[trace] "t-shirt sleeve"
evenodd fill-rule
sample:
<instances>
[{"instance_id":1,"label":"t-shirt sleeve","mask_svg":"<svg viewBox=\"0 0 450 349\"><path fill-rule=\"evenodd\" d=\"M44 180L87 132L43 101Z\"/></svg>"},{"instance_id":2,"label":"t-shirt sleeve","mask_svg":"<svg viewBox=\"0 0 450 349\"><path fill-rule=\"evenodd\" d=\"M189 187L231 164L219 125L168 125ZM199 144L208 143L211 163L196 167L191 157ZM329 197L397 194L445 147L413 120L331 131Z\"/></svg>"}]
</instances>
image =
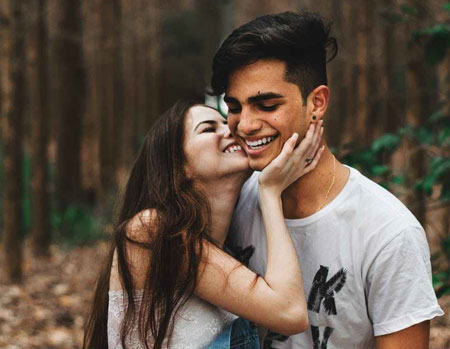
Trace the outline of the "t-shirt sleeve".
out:
<instances>
[{"instance_id":1,"label":"t-shirt sleeve","mask_svg":"<svg viewBox=\"0 0 450 349\"><path fill-rule=\"evenodd\" d=\"M377 253L368 270L366 281L366 294L369 315L373 323L374 335L377 336L392 333L409 327L416 324L444 314L439 306L433 289L429 249L423 229L416 227L412 227L404 230L390 241Z\"/></svg>"}]
</instances>

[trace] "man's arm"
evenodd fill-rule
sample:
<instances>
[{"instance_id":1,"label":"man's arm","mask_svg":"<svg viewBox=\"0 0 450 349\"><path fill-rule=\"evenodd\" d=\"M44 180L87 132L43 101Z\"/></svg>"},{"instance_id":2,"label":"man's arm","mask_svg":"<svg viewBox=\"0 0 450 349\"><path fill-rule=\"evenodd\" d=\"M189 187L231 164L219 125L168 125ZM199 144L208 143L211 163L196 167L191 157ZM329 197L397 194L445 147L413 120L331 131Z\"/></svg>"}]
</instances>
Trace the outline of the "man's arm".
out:
<instances>
[{"instance_id":1,"label":"man's arm","mask_svg":"<svg viewBox=\"0 0 450 349\"><path fill-rule=\"evenodd\" d=\"M379 349L425 349L429 348L430 321L428 320L399 331L395 332L389 334L376 337L376 348Z\"/></svg>"}]
</instances>

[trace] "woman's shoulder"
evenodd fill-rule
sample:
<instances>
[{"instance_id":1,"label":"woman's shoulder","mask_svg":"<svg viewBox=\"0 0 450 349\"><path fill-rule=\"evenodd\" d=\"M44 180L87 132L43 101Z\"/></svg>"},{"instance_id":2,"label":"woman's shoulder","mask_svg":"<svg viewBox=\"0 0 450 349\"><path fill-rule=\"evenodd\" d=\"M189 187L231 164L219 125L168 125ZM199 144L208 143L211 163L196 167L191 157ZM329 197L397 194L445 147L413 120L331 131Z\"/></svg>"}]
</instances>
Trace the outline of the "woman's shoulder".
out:
<instances>
[{"instance_id":1,"label":"woman's shoulder","mask_svg":"<svg viewBox=\"0 0 450 349\"><path fill-rule=\"evenodd\" d=\"M134 217L130 219L125 228L127 238L140 243L150 243L157 229L158 223L158 213L156 209L151 208L138 212Z\"/></svg>"}]
</instances>

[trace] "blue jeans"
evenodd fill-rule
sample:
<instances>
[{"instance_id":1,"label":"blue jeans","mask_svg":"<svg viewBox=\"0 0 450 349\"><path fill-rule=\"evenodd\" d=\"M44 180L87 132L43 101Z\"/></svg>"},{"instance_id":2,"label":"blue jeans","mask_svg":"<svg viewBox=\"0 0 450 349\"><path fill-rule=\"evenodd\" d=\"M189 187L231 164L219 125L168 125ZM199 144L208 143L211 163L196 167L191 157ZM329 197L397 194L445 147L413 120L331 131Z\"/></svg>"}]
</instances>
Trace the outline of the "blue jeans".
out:
<instances>
[{"instance_id":1,"label":"blue jeans","mask_svg":"<svg viewBox=\"0 0 450 349\"><path fill-rule=\"evenodd\" d=\"M256 327L252 326L249 321L239 318L234 320L230 325L221 332L214 342L210 344L207 348L210 349L258 349L260 348L258 335Z\"/></svg>"}]
</instances>

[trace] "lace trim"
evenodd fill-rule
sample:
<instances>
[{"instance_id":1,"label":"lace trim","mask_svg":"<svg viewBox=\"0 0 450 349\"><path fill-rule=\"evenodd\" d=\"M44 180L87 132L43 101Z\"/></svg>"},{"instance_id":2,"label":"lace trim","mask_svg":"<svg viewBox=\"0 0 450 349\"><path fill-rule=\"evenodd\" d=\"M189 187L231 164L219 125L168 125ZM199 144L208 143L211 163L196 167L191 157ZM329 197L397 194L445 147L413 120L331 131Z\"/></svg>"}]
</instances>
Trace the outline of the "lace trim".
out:
<instances>
[{"instance_id":1,"label":"lace trim","mask_svg":"<svg viewBox=\"0 0 450 349\"><path fill-rule=\"evenodd\" d=\"M193 296L186 303L175 316L174 328L170 342L170 348L178 349L185 348L202 348L210 344L219 333L230 323L238 317L204 301L197 297ZM122 349L120 337L120 325L124 316L124 307L128 301L123 290L111 290L109 294L108 323L108 347L115 349ZM137 327L135 324L125 342L127 347L139 349L146 348L139 339ZM142 300L143 290L137 290L133 292L133 297L138 306ZM153 343L150 337L147 341L149 345ZM162 346L167 347L167 338Z\"/></svg>"}]
</instances>

